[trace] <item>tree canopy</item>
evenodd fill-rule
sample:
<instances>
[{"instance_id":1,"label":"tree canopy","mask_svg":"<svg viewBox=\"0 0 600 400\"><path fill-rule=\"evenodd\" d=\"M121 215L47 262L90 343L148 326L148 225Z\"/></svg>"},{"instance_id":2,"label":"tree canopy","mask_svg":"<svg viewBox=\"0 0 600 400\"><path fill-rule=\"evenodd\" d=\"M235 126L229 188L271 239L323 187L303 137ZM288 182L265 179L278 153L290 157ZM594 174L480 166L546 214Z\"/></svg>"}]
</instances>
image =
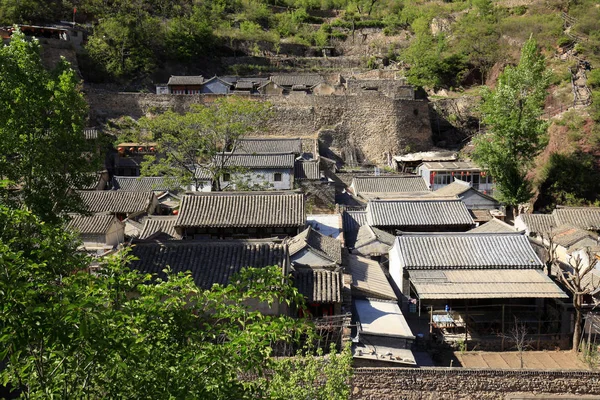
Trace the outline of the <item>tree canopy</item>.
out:
<instances>
[{"instance_id":1,"label":"tree canopy","mask_svg":"<svg viewBox=\"0 0 600 400\"><path fill-rule=\"evenodd\" d=\"M27 205L38 215L45 219L51 219L63 212L77 208L77 199L70 194L72 188L84 187L93 181L99 166L98 154L94 152L94 143L86 140L83 133L88 108L79 87L79 80L66 61L62 61L51 71L46 70L41 61L39 43L26 40L23 34L16 30L9 45L0 48L0 139L0 177L10 182L8 189L0 189L0 193L5 199L9 197L16 202Z\"/></svg>"},{"instance_id":2,"label":"tree canopy","mask_svg":"<svg viewBox=\"0 0 600 400\"><path fill-rule=\"evenodd\" d=\"M546 70L544 57L540 53L535 40L531 38L523 45L520 61L516 67L508 66L500 76L494 90L483 89L481 109L482 121L489 132L475 138L475 148L472 157L480 166L488 170L495 179L500 199L512 206L529 201L533 195L531 178L527 177L536 157L547 144L547 131L548 123L540 118L543 111L543 106L549 82L549 75Z\"/></svg>"},{"instance_id":3,"label":"tree canopy","mask_svg":"<svg viewBox=\"0 0 600 400\"><path fill-rule=\"evenodd\" d=\"M243 270L228 286L215 285L209 290L198 289L189 274L170 274L166 282L129 269L126 265L130 258L125 252L104 260L92 272L88 269L91 259L76 252L77 242L70 233L43 223L28 211L11 209L0 205L0 357L7 364L0 372L0 383L19 390L22 398L146 398L151 399L180 398L241 399L262 398L284 398L293 387L298 396L327 399L343 398L348 395L347 381L351 372L348 353L315 359L310 355L282 362L272 357L276 344L300 345L301 339L309 343L314 331L308 321L281 315L264 315L250 307L253 302L278 303L301 308L304 300L279 267ZM295 377L285 388L277 387L285 378ZM299 374L301 364L311 368Z\"/></svg>"},{"instance_id":4,"label":"tree canopy","mask_svg":"<svg viewBox=\"0 0 600 400\"><path fill-rule=\"evenodd\" d=\"M244 99L238 97L220 98L209 105L193 104L188 112L181 114L169 110L156 116L143 118L120 137L118 141L152 142L156 144L157 155L146 156L141 173L145 176L166 176L183 185L193 184L200 189L205 176L209 176L215 184L215 190L221 190L220 179L225 174L243 173L244 171L238 167L228 165L229 154L237 149L240 139L257 130L266 122L270 108L270 103ZM244 187L244 182L234 181L238 189Z\"/></svg>"}]
</instances>

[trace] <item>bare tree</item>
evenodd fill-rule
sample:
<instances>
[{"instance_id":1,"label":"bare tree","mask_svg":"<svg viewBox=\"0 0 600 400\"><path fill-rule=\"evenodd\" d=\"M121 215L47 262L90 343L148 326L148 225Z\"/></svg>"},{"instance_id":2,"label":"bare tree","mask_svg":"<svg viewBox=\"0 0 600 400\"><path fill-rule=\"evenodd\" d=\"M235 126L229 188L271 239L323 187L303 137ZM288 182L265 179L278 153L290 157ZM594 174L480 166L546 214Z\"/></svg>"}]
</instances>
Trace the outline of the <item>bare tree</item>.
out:
<instances>
[{"instance_id":1,"label":"bare tree","mask_svg":"<svg viewBox=\"0 0 600 400\"><path fill-rule=\"evenodd\" d=\"M575 309L575 324L573 336L573 350L578 351L582 330L582 312L584 296L591 294L600 283L600 279L594 279L593 271L598 260L597 257L589 247L585 247L575 252L566 265L555 260L557 275L560 280L571 293L573 297L573 305Z\"/></svg>"},{"instance_id":2,"label":"bare tree","mask_svg":"<svg viewBox=\"0 0 600 400\"><path fill-rule=\"evenodd\" d=\"M521 322L520 323L516 316L514 319L515 321L514 325L507 334L501 334L501 337L506 340L513 344L513 347L519 352L520 365L521 370L524 366L524 362L523 358L524 352L529 346L529 341L527 340L527 336L528 332L525 324Z\"/></svg>"}]
</instances>

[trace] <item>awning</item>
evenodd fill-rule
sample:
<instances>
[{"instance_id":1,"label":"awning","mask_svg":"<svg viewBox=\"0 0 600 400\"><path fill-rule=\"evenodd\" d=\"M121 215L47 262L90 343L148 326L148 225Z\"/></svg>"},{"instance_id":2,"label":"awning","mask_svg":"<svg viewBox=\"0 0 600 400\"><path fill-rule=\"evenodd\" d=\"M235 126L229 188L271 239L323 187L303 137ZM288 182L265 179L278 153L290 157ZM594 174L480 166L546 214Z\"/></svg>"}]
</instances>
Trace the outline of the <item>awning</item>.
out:
<instances>
[{"instance_id":1,"label":"awning","mask_svg":"<svg viewBox=\"0 0 600 400\"><path fill-rule=\"evenodd\" d=\"M417 270L409 271L409 279L420 300L473 299L526 298L569 298L548 276L538 269L481 269L477 270L471 269L446 269L444 270Z\"/></svg>"}]
</instances>

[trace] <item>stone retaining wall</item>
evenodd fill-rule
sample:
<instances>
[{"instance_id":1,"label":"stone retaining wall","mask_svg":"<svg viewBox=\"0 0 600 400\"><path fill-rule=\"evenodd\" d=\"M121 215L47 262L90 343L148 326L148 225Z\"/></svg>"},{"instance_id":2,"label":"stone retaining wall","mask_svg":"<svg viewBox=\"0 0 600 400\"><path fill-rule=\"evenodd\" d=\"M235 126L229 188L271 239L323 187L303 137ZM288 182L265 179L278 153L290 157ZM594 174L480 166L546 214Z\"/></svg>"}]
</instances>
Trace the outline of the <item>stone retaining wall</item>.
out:
<instances>
[{"instance_id":1,"label":"stone retaining wall","mask_svg":"<svg viewBox=\"0 0 600 400\"><path fill-rule=\"evenodd\" d=\"M422 368L418 369L398 368L355 368L352 384L352 400L384 400L401 399L406 400L429 399L441 400L448 399L504 399L509 395L542 395L571 395L576 398L583 395L600 395L600 372L584 371L557 371L469 369L457 368Z\"/></svg>"},{"instance_id":2,"label":"stone retaining wall","mask_svg":"<svg viewBox=\"0 0 600 400\"><path fill-rule=\"evenodd\" d=\"M272 96L254 95L248 97L258 101L270 101L273 105L274 114L262 134L283 137L304 137L319 138L324 145L343 155L349 149L360 156L360 162L384 163L392 155L410 151L427 150L431 145L431 130L428 111L428 103L421 100L392 99L379 93L366 93L358 95L322 96L300 94L295 94L284 96ZM87 89L86 94L90 109L90 123L94 124L101 123L107 119L126 115L137 118L147 114L171 109L177 112L185 112L193 104L208 104L221 96L217 95L161 95L146 93L118 93L91 89Z\"/></svg>"}]
</instances>

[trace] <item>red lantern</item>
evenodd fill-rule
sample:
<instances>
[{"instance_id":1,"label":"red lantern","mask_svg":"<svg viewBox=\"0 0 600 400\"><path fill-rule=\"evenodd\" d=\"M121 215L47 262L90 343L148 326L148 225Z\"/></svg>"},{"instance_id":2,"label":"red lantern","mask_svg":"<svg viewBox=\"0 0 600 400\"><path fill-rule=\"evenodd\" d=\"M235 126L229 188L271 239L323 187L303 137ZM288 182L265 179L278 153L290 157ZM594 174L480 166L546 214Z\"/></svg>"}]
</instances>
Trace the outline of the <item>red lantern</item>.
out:
<instances>
[{"instance_id":1,"label":"red lantern","mask_svg":"<svg viewBox=\"0 0 600 400\"><path fill-rule=\"evenodd\" d=\"M470 174L470 172L467 172L466 175L469 176Z\"/></svg>"},{"instance_id":2,"label":"red lantern","mask_svg":"<svg viewBox=\"0 0 600 400\"><path fill-rule=\"evenodd\" d=\"M178 215L178 210L176 209L177 210L173 210L172 214L174 215Z\"/></svg>"},{"instance_id":3,"label":"red lantern","mask_svg":"<svg viewBox=\"0 0 600 400\"><path fill-rule=\"evenodd\" d=\"M461 176L464 176L464 171L461 171L460 175L461 173Z\"/></svg>"},{"instance_id":4,"label":"red lantern","mask_svg":"<svg viewBox=\"0 0 600 400\"><path fill-rule=\"evenodd\" d=\"M141 152L145 149L142 147L138 147L138 151Z\"/></svg>"},{"instance_id":5,"label":"red lantern","mask_svg":"<svg viewBox=\"0 0 600 400\"><path fill-rule=\"evenodd\" d=\"M117 151L121 153L125 150L124 149L123 147L118 147Z\"/></svg>"},{"instance_id":6,"label":"red lantern","mask_svg":"<svg viewBox=\"0 0 600 400\"><path fill-rule=\"evenodd\" d=\"M455 173L453 170L451 173L452 178L453 176L454 178Z\"/></svg>"},{"instance_id":7,"label":"red lantern","mask_svg":"<svg viewBox=\"0 0 600 400\"><path fill-rule=\"evenodd\" d=\"M156 151L155 150L155 148L154 147L150 147L149 151L150 150L152 152Z\"/></svg>"},{"instance_id":8,"label":"red lantern","mask_svg":"<svg viewBox=\"0 0 600 400\"><path fill-rule=\"evenodd\" d=\"M129 150L131 152L133 152L135 150L134 147L130 147Z\"/></svg>"}]
</instances>

